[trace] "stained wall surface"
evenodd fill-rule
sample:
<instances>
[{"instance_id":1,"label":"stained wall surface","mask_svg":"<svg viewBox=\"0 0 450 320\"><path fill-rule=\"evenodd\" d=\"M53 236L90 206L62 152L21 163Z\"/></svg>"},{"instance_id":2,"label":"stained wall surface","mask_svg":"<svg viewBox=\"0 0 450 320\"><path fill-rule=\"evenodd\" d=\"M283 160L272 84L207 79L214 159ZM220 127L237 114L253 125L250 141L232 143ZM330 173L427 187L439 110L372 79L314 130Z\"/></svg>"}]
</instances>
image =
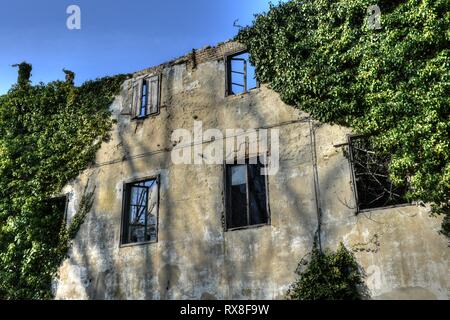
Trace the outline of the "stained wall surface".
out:
<instances>
[{"instance_id":1,"label":"stained wall surface","mask_svg":"<svg viewBox=\"0 0 450 320\"><path fill-rule=\"evenodd\" d=\"M449 251L447 239L438 233L441 220L429 215L429 208L411 205L363 212L356 215L350 164L344 154L345 146L333 146L346 142L350 129L314 122L306 114L283 103L277 94L264 85L247 93L234 96L225 96L226 66L224 56L243 49L238 43L227 42L212 48L208 47L166 64L136 73L133 79L126 81L111 107L116 122L111 133L111 139L103 144L97 155L96 163L62 190L69 195L68 218L73 217L86 184L95 192L94 205L74 241L68 257L60 267L59 276L54 283L56 299L283 299L287 290L296 277L295 270L300 259L311 249L318 224L317 209L322 211L321 239L324 247L334 249L342 242L353 251L366 276L366 284L373 299L449 299ZM202 122L203 130L216 128L225 134L226 129L258 129L279 130L279 171L268 177L268 192L270 212L270 224L262 227L231 231L224 230L224 164L173 164L170 153L177 148L189 151L187 141L171 140L172 131L182 128L193 132L195 121ZM158 217L158 241L152 244L121 246L120 241L124 182L155 175L160 176L160 197ZM142 120L132 120L129 111L131 97L130 88L135 79L149 74L161 75L161 105L159 114ZM274 152L274 139L269 139L268 152ZM213 142L204 142L201 147L205 148ZM204 155L200 148L192 152ZM262 147L259 153L267 152Z\"/></svg>"}]
</instances>

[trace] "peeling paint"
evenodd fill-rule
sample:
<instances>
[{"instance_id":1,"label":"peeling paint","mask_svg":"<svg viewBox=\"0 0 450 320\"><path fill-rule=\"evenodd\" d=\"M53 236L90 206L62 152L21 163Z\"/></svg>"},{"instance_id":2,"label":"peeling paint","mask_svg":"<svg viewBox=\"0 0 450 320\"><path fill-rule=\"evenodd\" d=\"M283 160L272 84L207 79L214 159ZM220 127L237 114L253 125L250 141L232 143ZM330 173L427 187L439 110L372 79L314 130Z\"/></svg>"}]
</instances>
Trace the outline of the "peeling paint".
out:
<instances>
[{"instance_id":1,"label":"peeling paint","mask_svg":"<svg viewBox=\"0 0 450 320\"><path fill-rule=\"evenodd\" d=\"M296 276L295 272L298 262L311 249L317 224L311 151L308 122L302 121L307 115L283 103L277 94L265 86L238 97L225 97L225 71L223 59L201 60L193 70L188 61L162 66L161 108L159 116L147 118L138 125L121 111L128 100L125 82L122 93L111 106L116 122L109 142L105 142L97 154L96 165L87 170L63 190L70 193L68 211L70 218L74 214L82 191L88 179L96 188L94 205L75 239L67 260L61 265L58 278L53 285L58 299L282 299ZM367 274L366 283L374 298L403 299L430 298L449 299L449 250L447 240L437 233L441 219L429 216L428 208L414 206L377 210L356 216L351 183L350 167L341 149L332 146L345 140L349 130L340 126L321 125L316 132L318 171L323 219L322 238L324 247L334 250L341 241L354 250L358 262ZM223 166L173 165L170 160L171 132L178 128L193 129L193 115L202 120L205 126L222 130L232 128L246 129L273 126L280 130L280 169L277 175L268 177L271 225L243 230L223 232ZM157 174L161 175L158 243L121 247L119 243L122 212L122 184L131 179L146 177ZM227 51L234 47L226 43ZM223 57L225 49L218 47ZM139 73L154 72L156 68Z\"/></svg>"}]
</instances>

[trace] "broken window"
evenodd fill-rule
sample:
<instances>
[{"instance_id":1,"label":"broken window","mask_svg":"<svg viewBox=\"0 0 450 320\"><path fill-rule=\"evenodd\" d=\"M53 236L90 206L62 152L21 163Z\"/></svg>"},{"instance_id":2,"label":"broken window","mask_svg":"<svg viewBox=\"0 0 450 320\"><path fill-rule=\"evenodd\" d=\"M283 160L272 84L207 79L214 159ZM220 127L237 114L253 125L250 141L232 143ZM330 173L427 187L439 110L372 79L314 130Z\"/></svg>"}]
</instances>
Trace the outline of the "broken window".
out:
<instances>
[{"instance_id":1,"label":"broken window","mask_svg":"<svg viewBox=\"0 0 450 320\"><path fill-rule=\"evenodd\" d=\"M147 180L126 184L124 190L124 208L122 240L122 244L152 242L157 242L157 236L158 209L159 203L159 178L153 178Z\"/></svg>"},{"instance_id":2,"label":"broken window","mask_svg":"<svg viewBox=\"0 0 450 320\"><path fill-rule=\"evenodd\" d=\"M394 186L389 179L388 172L388 164L390 160L389 155L381 155L374 152L370 138L362 136L353 136L349 138L350 161L353 169L353 176L357 206L358 211L368 209L378 208L408 203L405 197L407 190L406 183L402 186Z\"/></svg>"},{"instance_id":3,"label":"broken window","mask_svg":"<svg viewBox=\"0 0 450 320\"><path fill-rule=\"evenodd\" d=\"M144 118L150 115L154 115L159 113L160 80L160 76L151 76L135 81L133 86L132 101L132 113L133 118Z\"/></svg>"},{"instance_id":4,"label":"broken window","mask_svg":"<svg viewBox=\"0 0 450 320\"><path fill-rule=\"evenodd\" d=\"M256 88L258 85L255 74L255 68L250 62L248 53L244 52L233 55L227 57L227 95L233 95L247 92L252 89Z\"/></svg>"},{"instance_id":5,"label":"broken window","mask_svg":"<svg viewBox=\"0 0 450 320\"><path fill-rule=\"evenodd\" d=\"M234 164L225 166L226 184L226 195L225 199L226 203L226 229L234 229L252 226L263 225L269 223L269 215L267 194L266 175L260 174L263 166L259 161L249 161L245 164ZM249 164L253 162L258 162L255 164Z\"/></svg>"}]
</instances>

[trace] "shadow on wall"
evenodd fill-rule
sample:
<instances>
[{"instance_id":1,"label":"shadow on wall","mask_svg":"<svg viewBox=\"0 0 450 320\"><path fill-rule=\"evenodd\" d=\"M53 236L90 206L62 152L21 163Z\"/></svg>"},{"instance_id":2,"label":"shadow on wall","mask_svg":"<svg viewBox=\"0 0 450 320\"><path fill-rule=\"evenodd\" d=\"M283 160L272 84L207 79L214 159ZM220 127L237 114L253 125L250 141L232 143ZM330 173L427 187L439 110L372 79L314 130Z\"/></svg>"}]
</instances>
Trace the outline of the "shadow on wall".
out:
<instances>
[{"instance_id":1,"label":"shadow on wall","mask_svg":"<svg viewBox=\"0 0 450 320\"><path fill-rule=\"evenodd\" d=\"M281 298L279 287L285 287L295 280L295 270L287 270L292 275L291 279L271 280L274 268L283 269L284 261L279 259L279 252L285 244L292 245L297 235L286 232L281 244L275 242L280 239L273 237L265 242L265 248L258 247L261 238L255 234L261 230L241 231L246 244L242 251L246 256L238 261L230 259L227 253L235 243L227 243L222 227L223 210L214 206L223 203L223 194L205 193L200 201L188 200L194 203L192 212L186 212L186 221L181 221L173 206L181 204L168 187L159 201L164 202L164 210L159 209L159 230L162 240L155 244L129 247L119 249L119 237L121 213L102 212L94 203L94 208L88 216L74 242L69 261L70 265L78 267L79 273L71 276L80 278L74 281L80 283L86 289L83 298L94 299L168 299L181 298L200 299L230 298L234 299ZM302 233L309 236L311 243L306 243L304 247L312 247L317 220L308 219L309 215L303 211L297 190L287 182L277 186L288 199L295 199L299 209L296 213ZM145 161L146 168L165 169L160 165L168 165L171 161L170 152L167 151L141 159L131 159L115 165L121 168L120 177L125 180L131 177L124 176L124 172L135 174L143 170L135 163ZM136 148L129 143L134 131L143 130L143 126L135 123L124 124L119 121L114 132L125 156L132 155ZM221 243L194 242L188 237L199 232L188 220L200 220L206 230L213 231L220 227ZM162 131L157 133L168 143L173 129L177 129L172 121L170 116L173 111L181 106L166 106L159 116L167 116L167 124L159 127ZM254 122L263 126L268 124L266 118L254 107L251 113ZM334 177L333 172L340 169L338 162L334 168L326 170L329 176L323 177L321 181L331 181ZM95 184L105 173L102 168L97 168L91 180ZM215 93L217 89L213 81L207 81L203 91ZM150 147L143 143L138 145L139 153L150 153ZM217 123L224 123L224 112L219 112L215 115ZM366 299L370 296L367 287L362 287L361 292ZM109 187L113 188L114 182L109 186L107 177L105 181L101 181L102 188ZM195 108L195 104L186 102L185 109ZM289 225L269 226L269 228L290 228ZM295 259L299 260L307 252L298 252ZM203 257L188 263L189 256ZM262 261L259 256L262 249L267 260ZM283 212L271 212L272 215L282 216ZM203 172L210 173L207 167L201 166ZM189 185L185 184L186 194L189 194ZM177 224L176 235L171 225ZM206 214L205 210L212 210L212 215ZM161 179L168 179L171 173L167 171L167 176ZM251 103L255 104L252 97L247 97ZM309 153L312 146L305 145ZM96 197L101 188L97 186ZM224 177L220 172L219 182ZM329 198L321 189L325 199ZM166 181L161 181L161 187ZM212 197L208 202L206 197ZM211 204L205 207L204 203ZM138 267L136 261L140 262Z\"/></svg>"}]
</instances>

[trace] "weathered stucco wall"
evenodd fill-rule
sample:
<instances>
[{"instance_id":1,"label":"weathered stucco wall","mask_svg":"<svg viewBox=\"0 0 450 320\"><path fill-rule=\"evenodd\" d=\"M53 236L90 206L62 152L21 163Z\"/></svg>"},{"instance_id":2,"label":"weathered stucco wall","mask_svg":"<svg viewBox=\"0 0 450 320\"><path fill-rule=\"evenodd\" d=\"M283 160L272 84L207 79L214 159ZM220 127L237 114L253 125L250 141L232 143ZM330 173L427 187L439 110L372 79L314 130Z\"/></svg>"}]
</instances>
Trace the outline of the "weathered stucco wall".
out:
<instances>
[{"instance_id":1,"label":"weathered stucco wall","mask_svg":"<svg viewBox=\"0 0 450 320\"><path fill-rule=\"evenodd\" d=\"M68 258L61 267L59 279L54 282L57 299L281 299L295 278L295 270L300 259L311 249L317 222L312 151L315 147L319 180L320 202L323 214L322 239L325 247L334 249L341 240L352 249L367 274L367 285L374 298L418 298L449 299L448 268L449 244L438 232L441 220L429 216L428 208L407 206L356 214L349 163L343 154L343 147L335 148L334 144L345 142L349 131L343 127L315 124L315 144L311 144L311 129L308 115L282 103L277 94L264 86L242 95L225 97L225 71L224 54L237 50L239 45L227 43L215 48L208 48L175 61L137 74L162 72L160 115L140 121L131 121L129 115L123 114L129 102L129 81L124 83L122 92L111 106L116 122L109 143L104 143L97 155L96 164L65 188L70 198L68 210L69 221L75 212L83 190L88 180L90 188L96 187L94 205L75 239ZM254 129L267 127L279 129L280 143L280 171L268 179L271 225L256 228L225 232L223 227L224 203L223 165L173 165L169 152L178 144L170 139L172 131L178 128L193 130L194 120L203 122L203 129L216 128L224 131L230 128ZM157 243L120 247L123 183L132 179L150 176L160 174L159 234Z\"/></svg>"}]
</instances>

